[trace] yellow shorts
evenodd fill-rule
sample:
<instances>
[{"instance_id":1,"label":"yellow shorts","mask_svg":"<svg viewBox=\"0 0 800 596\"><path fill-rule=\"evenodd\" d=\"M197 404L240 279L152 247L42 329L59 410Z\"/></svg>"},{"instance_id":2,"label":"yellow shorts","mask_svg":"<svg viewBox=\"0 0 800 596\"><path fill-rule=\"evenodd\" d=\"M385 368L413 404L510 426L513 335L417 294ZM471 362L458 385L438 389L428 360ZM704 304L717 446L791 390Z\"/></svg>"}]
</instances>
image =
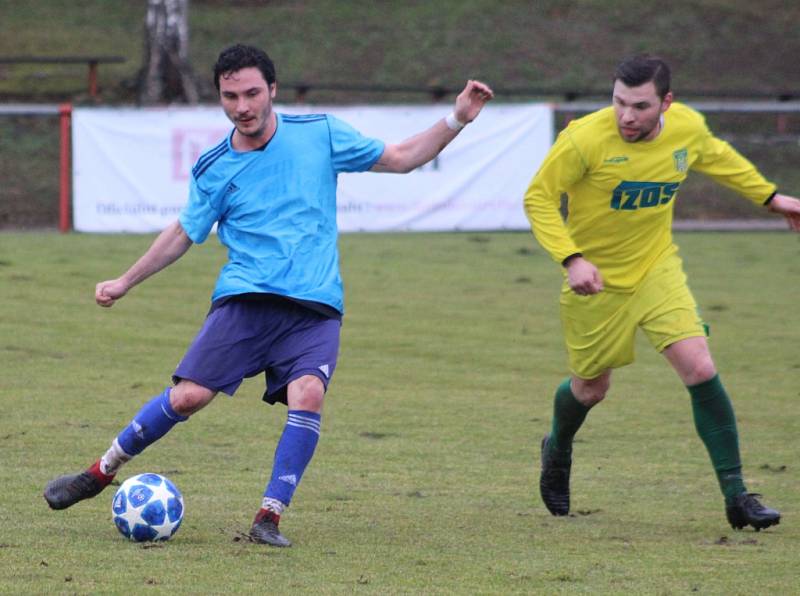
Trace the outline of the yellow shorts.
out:
<instances>
[{"instance_id":1,"label":"yellow shorts","mask_svg":"<svg viewBox=\"0 0 800 596\"><path fill-rule=\"evenodd\" d=\"M565 282L560 299L561 320L572 372L580 378L591 379L596 378L608 369L621 367L634 362L635 329L641 327L656 350L660 352L673 343L685 338L705 335L705 327L697 311L697 305L689 289L680 256L672 254L656 265L632 292L623 292L604 290L596 295L581 296L574 293Z\"/></svg>"}]
</instances>

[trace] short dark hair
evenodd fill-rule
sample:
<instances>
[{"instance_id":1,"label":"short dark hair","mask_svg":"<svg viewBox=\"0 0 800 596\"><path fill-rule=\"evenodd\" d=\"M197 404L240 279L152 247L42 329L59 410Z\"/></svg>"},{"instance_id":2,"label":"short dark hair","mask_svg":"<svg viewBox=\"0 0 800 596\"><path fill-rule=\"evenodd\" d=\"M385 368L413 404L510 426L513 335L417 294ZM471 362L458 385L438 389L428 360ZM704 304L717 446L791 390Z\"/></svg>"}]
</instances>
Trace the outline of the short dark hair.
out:
<instances>
[{"instance_id":1,"label":"short dark hair","mask_svg":"<svg viewBox=\"0 0 800 596\"><path fill-rule=\"evenodd\" d=\"M620 81L629 87L637 87L651 81L654 83L657 93L662 100L670 90L671 82L670 68L665 61L658 57L647 54L641 54L624 59L617 67L614 73L614 81Z\"/></svg>"},{"instance_id":2,"label":"short dark hair","mask_svg":"<svg viewBox=\"0 0 800 596\"><path fill-rule=\"evenodd\" d=\"M272 61L264 51L254 47L241 44L236 44L225 49L220 53L214 68L214 82L218 92L220 88L220 76L250 67L255 67L259 69L269 86L276 82L276 74L275 67Z\"/></svg>"}]
</instances>

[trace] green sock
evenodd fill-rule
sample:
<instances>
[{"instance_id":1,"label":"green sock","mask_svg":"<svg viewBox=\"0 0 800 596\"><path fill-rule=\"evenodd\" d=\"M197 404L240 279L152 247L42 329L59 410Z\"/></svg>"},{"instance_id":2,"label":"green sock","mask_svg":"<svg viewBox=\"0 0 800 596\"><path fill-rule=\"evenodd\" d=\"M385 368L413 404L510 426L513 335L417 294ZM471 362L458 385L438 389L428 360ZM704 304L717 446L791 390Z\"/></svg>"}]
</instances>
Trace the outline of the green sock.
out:
<instances>
[{"instance_id":1,"label":"green sock","mask_svg":"<svg viewBox=\"0 0 800 596\"><path fill-rule=\"evenodd\" d=\"M720 380L716 374L711 380L687 387L691 396L693 412L696 430L708 450L721 490L727 501L745 491L742 476L736 422L732 404Z\"/></svg>"},{"instance_id":2,"label":"green sock","mask_svg":"<svg viewBox=\"0 0 800 596\"><path fill-rule=\"evenodd\" d=\"M569 377L559 385L556 391L554 401L554 411L551 431L548 446L550 452L556 460L568 461L571 456L573 438L583 423L590 408L584 405L577 400L571 390Z\"/></svg>"}]
</instances>

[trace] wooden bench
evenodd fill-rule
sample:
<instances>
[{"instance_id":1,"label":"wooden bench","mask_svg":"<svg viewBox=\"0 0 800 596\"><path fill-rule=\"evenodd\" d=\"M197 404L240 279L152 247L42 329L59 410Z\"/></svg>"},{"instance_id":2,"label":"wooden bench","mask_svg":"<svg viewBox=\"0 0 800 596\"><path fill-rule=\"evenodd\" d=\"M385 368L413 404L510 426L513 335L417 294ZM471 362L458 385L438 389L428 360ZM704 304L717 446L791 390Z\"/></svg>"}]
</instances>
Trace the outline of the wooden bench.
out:
<instances>
[{"instance_id":1,"label":"wooden bench","mask_svg":"<svg viewBox=\"0 0 800 596\"><path fill-rule=\"evenodd\" d=\"M118 56L8 56L4 57L0 57L0 64L86 64L88 67L88 93L94 100L98 95L97 77L98 67L99 63L122 63L126 61L126 58Z\"/></svg>"}]
</instances>

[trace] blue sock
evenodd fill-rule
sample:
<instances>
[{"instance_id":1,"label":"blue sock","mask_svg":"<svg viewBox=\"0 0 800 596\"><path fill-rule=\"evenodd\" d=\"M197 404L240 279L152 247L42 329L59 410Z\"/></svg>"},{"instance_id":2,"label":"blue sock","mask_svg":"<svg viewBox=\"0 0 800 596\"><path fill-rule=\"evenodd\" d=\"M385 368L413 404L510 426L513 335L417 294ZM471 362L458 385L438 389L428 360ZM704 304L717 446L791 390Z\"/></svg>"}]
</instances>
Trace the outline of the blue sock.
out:
<instances>
[{"instance_id":1,"label":"blue sock","mask_svg":"<svg viewBox=\"0 0 800 596\"><path fill-rule=\"evenodd\" d=\"M188 417L177 414L172 408L169 401L170 390L169 386L159 395L153 398L142 407L128 426L121 431L117 438L119 445L125 453L132 456L137 455L148 446L162 437L177 423L188 419Z\"/></svg>"},{"instance_id":2,"label":"blue sock","mask_svg":"<svg viewBox=\"0 0 800 596\"><path fill-rule=\"evenodd\" d=\"M276 499L285 505L289 504L306 468L313 456L319 438L321 415L313 412L297 410L289 410L287 422L276 449L271 479L263 495L267 498Z\"/></svg>"}]
</instances>

